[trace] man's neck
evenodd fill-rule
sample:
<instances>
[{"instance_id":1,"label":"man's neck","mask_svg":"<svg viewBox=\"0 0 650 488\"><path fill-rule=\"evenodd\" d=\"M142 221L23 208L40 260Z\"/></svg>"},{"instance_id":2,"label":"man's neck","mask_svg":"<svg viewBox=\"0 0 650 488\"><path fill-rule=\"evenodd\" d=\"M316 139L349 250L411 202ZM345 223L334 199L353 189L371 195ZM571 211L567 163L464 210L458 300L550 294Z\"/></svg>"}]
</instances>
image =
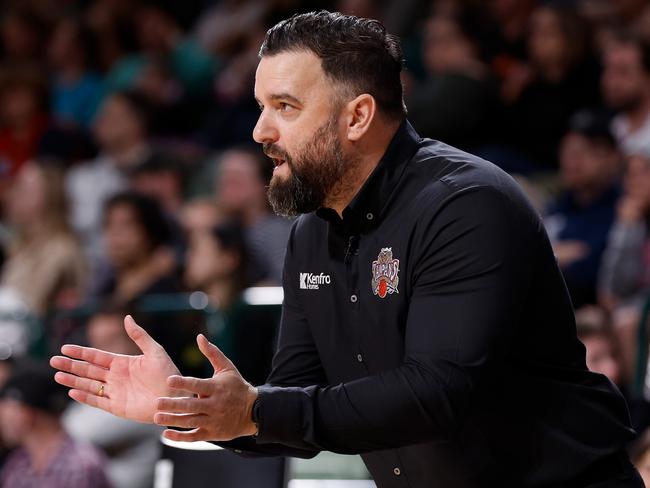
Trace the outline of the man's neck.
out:
<instances>
[{"instance_id":1,"label":"man's neck","mask_svg":"<svg viewBox=\"0 0 650 488\"><path fill-rule=\"evenodd\" d=\"M373 171L377 166L384 155L392 139L399 127L401 123L395 123L391 124L381 124L373 128L371 134L370 132L364 136L366 143L359 141L359 152L356 162L350 165L350 169L342 179L342 182L333 190L332 195L325 201L325 206L334 210L341 217L345 209L357 194Z\"/></svg>"}]
</instances>

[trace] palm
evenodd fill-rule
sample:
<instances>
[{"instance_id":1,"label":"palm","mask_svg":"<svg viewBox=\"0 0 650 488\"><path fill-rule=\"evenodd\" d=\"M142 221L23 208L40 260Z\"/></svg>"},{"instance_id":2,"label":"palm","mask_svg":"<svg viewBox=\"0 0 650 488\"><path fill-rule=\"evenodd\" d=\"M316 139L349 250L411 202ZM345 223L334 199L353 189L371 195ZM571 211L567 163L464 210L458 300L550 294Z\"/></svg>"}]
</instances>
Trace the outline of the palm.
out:
<instances>
[{"instance_id":1,"label":"palm","mask_svg":"<svg viewBox=\"0 0 650 488\"><path fill-rule=\"evenodd\" d=\"M62 347L63 356L56 356L51 359L51 365L60 370L55 376L56 381L70 388L70 396L77 401L105 410L115 415L142 422L152 423L156 408L157 398L172 395L167 383L168 376L180 374L178 370L167 354L165 350L128 316L125 320L125 328L130 337L142 351L142 355L123 355L75 345L66 345Z\"/></svg>"},{"instance_id":2,"label":"palm","mask_svg":"<svg viewBox=\"0 0 650 488\"><path fill-rule=\"evenodd\" d=\"M118 355L112 361L106 383L107 396L111 402L111 413L123 417L143 422L153 423L153 416L156 411L156 402L159 397L170 396L170 390L167 384L167 378L172 375L176 375L180 372L163 349L161 354L130 356Z\"/></svg>"}]
</instances>

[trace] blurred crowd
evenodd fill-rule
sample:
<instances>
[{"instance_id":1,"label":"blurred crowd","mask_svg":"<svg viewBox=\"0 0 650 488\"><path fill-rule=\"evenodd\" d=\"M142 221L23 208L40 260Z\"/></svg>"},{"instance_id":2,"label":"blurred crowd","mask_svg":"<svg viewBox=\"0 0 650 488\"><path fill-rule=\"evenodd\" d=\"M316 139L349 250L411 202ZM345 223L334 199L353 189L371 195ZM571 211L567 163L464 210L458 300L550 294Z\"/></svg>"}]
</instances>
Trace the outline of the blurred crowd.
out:
<instances>
[{"instance_id":1,"label":"blurred crowd","mask_svg":"<svg viewBox=\"0 0 650 488\"><path fill-rule=\"evenodd\" d=\"M69 405L42 362L63 343L73 341L124 354L138 353L122 328L124 314L132 314L168 351L184 373L206 376L211 373L193 341L203 331L231 357L245 377L255 384L263 383L269 367L278 325L278 308L250 306L242 296L246 287L280 285L285 245L292 222L272 214L265 193L273 167L250 138L259 110L252 94L258 50L267 28L294 13L323 8L379 19L402 40L405 56L404 88L409 118L419 133L471 151L500 166L519 180L542 216L575 307L578 333L585 345L588 367L609 377L627 397L639 439L631 448L635 462L650 486L650 372L648 365L650 298L650 3L646 0L341 0L337 1L259 0L4 0L0 12L0 387L0 486L150 487L159 450L159 428L125 421L81 405Z\"/></svg>"}]
</instances>

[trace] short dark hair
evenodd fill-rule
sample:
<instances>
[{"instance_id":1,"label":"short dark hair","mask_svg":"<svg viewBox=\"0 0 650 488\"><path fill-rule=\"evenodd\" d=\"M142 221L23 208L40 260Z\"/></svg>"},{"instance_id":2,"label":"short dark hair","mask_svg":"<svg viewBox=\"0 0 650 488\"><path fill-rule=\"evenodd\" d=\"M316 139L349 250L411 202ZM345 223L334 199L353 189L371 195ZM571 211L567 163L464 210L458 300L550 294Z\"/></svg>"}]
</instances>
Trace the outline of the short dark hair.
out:
<instances>
[{"instance_id":1,"label":"short dark hair","mask_svg":"<svg viewBox=\"0 0 650 488\"><path fill-rule=\"evenodd\" d=\"M154 250L159 247L170 243L173 237L169 222L166 217L163 210L158 202L151 197L132 191L129 190L113 195L106 203L104 207L104 222L110 211L119 206L123 205L131 209L136 220L143 230L146 235L149 242L150 250Z\"/></svg>"},{"instance_id":2,"label":"short dark hair","mask_svg":"<svg viewBox=\"0 0 650 488\"><path fill-rule=\"evenodd\" d=\"M269 56L288 51L308 50L314 53L321 61L323 70L330 79L348 86L356 96L362 93L367 93L374 97L380 110L392 118L405 118L406 110L403 99L403 90L400 75L403 66L402 51L397 37L387 33L382 23L376 20L322 10L301 14L297 14L278 23L267 31L266 36L259 53L260 57Z\"/></svg>"}]
</instances>

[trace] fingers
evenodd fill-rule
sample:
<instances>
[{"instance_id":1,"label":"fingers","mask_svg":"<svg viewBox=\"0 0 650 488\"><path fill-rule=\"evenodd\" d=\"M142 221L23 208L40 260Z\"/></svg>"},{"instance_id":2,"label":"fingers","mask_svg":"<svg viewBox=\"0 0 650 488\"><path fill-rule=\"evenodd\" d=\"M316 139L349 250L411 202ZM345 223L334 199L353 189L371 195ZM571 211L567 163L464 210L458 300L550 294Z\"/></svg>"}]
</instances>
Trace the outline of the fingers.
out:
<instances>
[{"instance_id":1,"label":"fingers","mask_svg":"<svg viewBox=\"0 0 650 488\"><path fill-rule=\"evenodd\" d=\"M50 359L50 365L55 368L75 375L80 377L92 379L104 382L106 381L108 374L108 370L86 362L74 360L61 356L55 356Z\"/></svg>"},{"instance_id":2,"label":"fingers","mask_svg":"<svg viewBox=\"0 0 650 488\"><path fill-rule=\"evenodd\" d=\"M68 393L70 397L76 401L110 412L111 412L110 405L110 399L104 396L100 397L96 395L88 393L88 392L75 389L71 389Z\"/></svg>"},{"instance_id":3,"label":"fingers","mask_svg":"<svg viewBox=\"0 0 650 488\"><path fill-rule=\"evenodd\" d=\"M64 355L85 361L107 369L110 367L112 360L118 355L93 348L84 347L76 345L63 345L61 351Z\"/></svg>"},{"instance_id":4,"label":"fingers","mask_svg":"<svg viewBox=\"0 0 650 488\"><path fill-rule=\"evenodd\" d=\"M167 383L170 387L175 389L184 390L203 396L207 396L213 393L214 387L212 379L205 379L190 377L186 377L175 375L168 377Z\"/></svg>"},{"instance_id":5,"label":"fingers","mask_svg":"<svg viewBox=\"0 0 650 488\"><path fill-rule=\"evenodd\" d=\"M166 438L174 441L185 442L206 441L211 440L207 430L200 428L187 431L178 431L170 429L165 430L163 434Z\"/></svg>"},{"instance_id":6,"label":"fingers","mask_svg":"<svg viewBox=\"0 0 650 488\"><path fill-rule=\"evenodd\" d=\"M184 397L177 398L175 397L160 397L157 402L157 410L170 413L204 413L206 408L205 402L202 398Z\"/></svg>"},{"instance_id":7,"label":"fingers","mask_svg":"<svg viewBox=\"0 0 650 488\"><path fill-rule=\"evenodd\" d=\"M84 378L63 372L57 372L54 377L55 381L60 384L69 388L89 393L93 395L98 395L103 384L102 397L109 397L106 384L100 381Z\"/></svg>"},{"instance_id":8,"label":"fingers","mask_svg":"<svg viewBox=\"0 0 650 488\"><path fill-rule=\"evenodd\" d=\"M152 354L158 351L161 347L146 331L135 322L131 315L127 315L124 320L125 329L128 335L144 354Z\"/></svg>"},{"instance_id":9,"label":"fingers","mask_svg":"<svg viewBox=\"0 0 650 488\"><path fill-rule=\"evenodd\" d=\"M208 416L204 414L175 414L159 412L154 415L154 422L159 425L173 427L195 429L199 428L205 425L209 420Z\"/></svg>"},{"instance_id":10,"label":"fingers","mask_svg":"<svg viewBox=\"0 0 650 488\"><path fill-rule=\"evenodd\" d=\"M218 372L227 369L236 369L232 362L219 350L217 346L208 341L208 340L203 334L199 334L197 337L198 346L201 351L211 363L215 371Z\"/></svg>"}]
</instances>

